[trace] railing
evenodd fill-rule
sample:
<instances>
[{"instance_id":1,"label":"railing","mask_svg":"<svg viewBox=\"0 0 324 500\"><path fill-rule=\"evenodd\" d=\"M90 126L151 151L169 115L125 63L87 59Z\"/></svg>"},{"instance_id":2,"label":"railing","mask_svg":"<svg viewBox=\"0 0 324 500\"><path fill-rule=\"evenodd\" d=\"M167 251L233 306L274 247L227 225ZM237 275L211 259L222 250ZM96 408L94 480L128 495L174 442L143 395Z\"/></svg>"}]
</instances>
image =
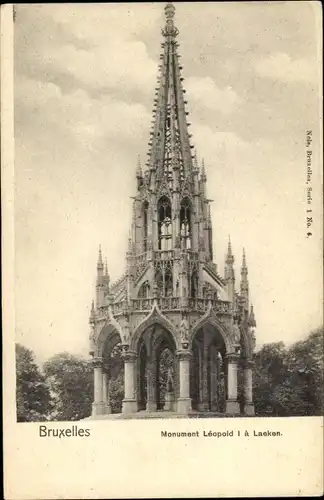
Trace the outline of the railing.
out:
<instances>
[{"instance_id":1,"label":"railing","mask_svg":"<svg viewBox=\"0 0 324 500\"><path fill-rule=\"evenodd\" d=\"M178 297L160 297L156 299L150 298L141 298L131 299L129 306L130 311L138 312L142 311L146 312L151 310L155 300L156 300L158 306L161 311L179 311L181 308L181 299ZM210 302L214 311L217 313L226 314L230 314L232 311L232 302L216 300L212 300L205 298L188 298L188 308L193 311L202 313L206 312L209 306ZM114 315L119 315L124 313L127 304L125 299L112 305L112 311ZM104 314L108 309L108 305L99 309Z\"/></svg>"},{"instance_id":2,"label":"railing","mask_svg":"<svg viewBox=\"0 0 324 500\"><path fill-rule=\"evenodd\" d=\"M170 260L174 258L174 251L172 250L157 250L159 251L154 251L154 259L157 260Z\"/></svg>"},{"instance_id":3,"label":"railing","mask_svg":"<svg viewBox=\"0 0 324 500\"><path fill-rule=\"evenodd\" d=\"M214 311L220 313L228 314L232 312L232 306L231 302L227 301L213 300L205 298L189 298L188 303L189 309L200 312L204 312L208 309L210 301Z\"/></svg>"}]
</instances>

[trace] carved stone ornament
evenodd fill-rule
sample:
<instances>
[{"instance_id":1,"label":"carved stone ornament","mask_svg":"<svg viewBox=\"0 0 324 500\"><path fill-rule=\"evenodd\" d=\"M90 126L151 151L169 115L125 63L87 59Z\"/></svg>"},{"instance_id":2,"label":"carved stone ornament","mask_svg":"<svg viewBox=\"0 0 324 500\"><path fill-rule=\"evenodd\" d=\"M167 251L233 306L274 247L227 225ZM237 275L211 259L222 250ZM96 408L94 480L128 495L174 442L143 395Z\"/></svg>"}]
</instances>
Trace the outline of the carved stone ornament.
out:
<instances>
[{"instance_id":1,"label":"carved stone ornament","mask_svg":"<svg viewBox=\"0 0 324 500\"><path fill-rule=\"evenodd\" d=\"M129 321L127 316L126 315L125 320L123 327L123 344L129 344L130 336L130 326Z\"/></svg>"},{"instance_id":2,"label":"carved stone ornament","mask_svg":"<svg viewBox=\"0 0 324 500\"><path fill-rule=\"evenodd\" d=\"M235 344L239 344L240 343L240 339L241 335L239 326L237 320L234 320L233 329L232 328L233 336L233 341Z\"/></svg>"},{"instance_id":3,"label":"carved stone ornament","mask_svg":"<svg viewBox=\"0 0 324 500\"><path fill-rule=\"evenodd\" d=\"M100 357L96 357L91 360L91 364L93 368L102 368L103 364L103 359Z\"/></svg>"},{"instance_id":4,"label":"carved stone ornament","mask_svg":"<svg viewBox=\"0 0 324 500\"><path fill-rule=\"evenodd\" d=\"M188 347L189 339L189 327L188 322L185 316L184 316L181 321L180 326L180 337L183 347L187 348Z\"/></svg>"},{"instance_id":5,"label":"carved stone ornament","mask_svg":"<svg viewBox=\"0 0 324 500\"><path fill-rule=\"evenodd\" d=\"M173 381L172 370L171 368L168 369L167 378L167 392L172 392L173 390L174 385Z\"/></svg>"}]
</instances>

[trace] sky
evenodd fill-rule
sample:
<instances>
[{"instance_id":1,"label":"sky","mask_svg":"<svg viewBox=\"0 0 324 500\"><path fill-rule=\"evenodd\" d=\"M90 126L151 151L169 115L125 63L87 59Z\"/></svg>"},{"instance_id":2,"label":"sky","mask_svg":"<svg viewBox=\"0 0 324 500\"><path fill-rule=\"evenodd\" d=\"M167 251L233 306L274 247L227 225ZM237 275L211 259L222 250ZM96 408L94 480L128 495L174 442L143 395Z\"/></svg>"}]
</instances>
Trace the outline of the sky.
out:
<instances>
[{"instance_id":1,"label":"sky","mask_svg":"<svg viewBox=\"0 0 324 500\"><path fill-rule=\"evenodd\" d=\"M111 279L115 281L124 271L126 247L131 218L131 197L135 194L137 154L144 165L146 159L164 18L164 3L17 5L14 42L15 144L15 290L16 340L32 350L40 362L59 352L66 351L84 356L88 355L89 317L91 302L95 295L96 266L99 243L107 260ZM175 23L179 30L180 53L194 145L200 162L204 159L207 172L207 194L213 200L212 211L215 262L222 274L229 233L232 241L238 287L243 246L246 251L249 270L250 296L255 308L257 347L267 342L283 341L288 344L300 339L322 324L322 195L320 111L321 46L320 5L314 2L281 2L223 3L177 3ZM307 205L306 130L312 130L312 203ZM306 212L312 208L312 235L307 237Z\"/></svg>"}]
</instances>

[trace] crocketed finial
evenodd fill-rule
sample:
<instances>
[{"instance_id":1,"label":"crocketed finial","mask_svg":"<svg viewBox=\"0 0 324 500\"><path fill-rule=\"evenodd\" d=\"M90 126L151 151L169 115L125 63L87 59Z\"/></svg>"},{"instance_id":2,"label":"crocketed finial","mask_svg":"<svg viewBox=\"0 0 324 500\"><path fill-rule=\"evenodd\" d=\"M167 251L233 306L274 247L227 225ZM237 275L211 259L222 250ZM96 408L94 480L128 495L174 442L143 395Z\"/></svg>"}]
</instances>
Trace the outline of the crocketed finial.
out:
<instances>
[{"instance_id":1,"label":"crocketed finial","mask_svg":"<svg viewBox=\"0 0 324 500\"><path fill-rule=\"evenodd\" d=\"M232 256L232 252L231 239L229 234L228 239L228 256Z\"/></svg>"},{"instance_id":2,"label":"crocketed finial","mask_svg":"<svg viewBox=\"0 0 324 500\"><path fill-rule=\"evenodd\" d=\"M245 248L243 248L243 252L242 263L242 268L246 268L247 267L246 258Z\"/></svg>"},{"instance_id":3,"label":"crocketed finial","mask_svg":"<svg viewBox=\"0 0 324 500\"><path fill-rule=\"evenodd\" d=\"M98 257L97 268L99 268L103 269L104 265L103 267L103 263L102 254L101 245L99 245L99 252Z\"/></svg>"},{"instance_id":4,"label":"crocketed finial","mask_svg":"<svg viewBox=\"0 0 324 500\"><path fill-rule=\"evenodd\" d=\"M165 11L166 23L165 27L162 31L162 33L165 37L170 36L174 36L174 37L178 35L178 30L174 25L173 19L175 15L175 8L173 4L172 3L168 3L165 7Z\"/></svg>"},{"instance_id":5,"label":"crocketed finial","mask_svg":"<svg viewBox=\"0 0 324 500\"><path fill-rule=\"evenodd\" d=\"M173 4L174 3L169 2L165 7L165 13L166 19L173 19L175 14L175 8Z\"/></svg>"}]
</instances>

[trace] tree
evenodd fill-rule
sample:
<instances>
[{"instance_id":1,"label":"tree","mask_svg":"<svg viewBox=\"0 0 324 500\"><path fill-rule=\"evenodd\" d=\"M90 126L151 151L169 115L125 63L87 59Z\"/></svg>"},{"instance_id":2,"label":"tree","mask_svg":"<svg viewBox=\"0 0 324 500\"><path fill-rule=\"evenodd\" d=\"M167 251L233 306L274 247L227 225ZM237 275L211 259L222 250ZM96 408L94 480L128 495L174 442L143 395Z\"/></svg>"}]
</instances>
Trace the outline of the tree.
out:
<instances>
[{"instance_id":1,"label":"tree","mask_svg":"<svg viewBox=\"0 0 324 500\"><path fill-rule=\"evenodd\" d=\"M91 413L91 407L93 399L93 371L87 360L78 357L65 352L54 356L44 363L44 372L49 383L55 404L51 419L58 420L66 420L70 421L79 420L88 417Z\"/></svg>"},{"instance_id":2,"label":"tree","mask_svg":"<svg viewBox=\"0 0 324 500\"><path fill-rule=\"evenodd\" d=\"M16 398L17 420L19 422L43 421L47 419L52 409L52 402L49 388L38 366L35 361L35 357L32 351L17 343L15 347L16 355Z\"/></svg>"},{"instance_id":3,"label":"tree","mask_svg":"<svg viewBox=\"0 0 324 500\"><path fill-rule=\"evenodd\" d=\"M254 395L256 414L261 415L289 416L322 415L324 411L323 384L323 368L324 364L323 345L323 327L311 332L306 339L294 343L288 350L282 342L264 345L255 355L254 390Z\"/></svg>"},{"instance_id":4,"label":"tree","mask_svg":"<svg viewBox=\"0 0 324 500\"><path fill-rule=\"evenodd\" d=\"M324 331L322 327L315 330L304 340L295 343L290 349L288 353L288 361L291 377L300 388L300 396L304 404L304 415L322 415L324 412Z\"/></svg>"},{"instance_id":5,"label":"tree","mask_svg":"<svg viewBox=\"0 0 324 500\"><path fill-rule=\"evenodd\" d=\"M286 377L288 372L288 368L285 360L286 356L286 349L283 342L265 344L255 355L255 366L253 382L253 387L256 415L265 415L274 414L278 411L277 404L277 398L274 392L276 387L280 386Z\"/></svg>"}]
</instances>

